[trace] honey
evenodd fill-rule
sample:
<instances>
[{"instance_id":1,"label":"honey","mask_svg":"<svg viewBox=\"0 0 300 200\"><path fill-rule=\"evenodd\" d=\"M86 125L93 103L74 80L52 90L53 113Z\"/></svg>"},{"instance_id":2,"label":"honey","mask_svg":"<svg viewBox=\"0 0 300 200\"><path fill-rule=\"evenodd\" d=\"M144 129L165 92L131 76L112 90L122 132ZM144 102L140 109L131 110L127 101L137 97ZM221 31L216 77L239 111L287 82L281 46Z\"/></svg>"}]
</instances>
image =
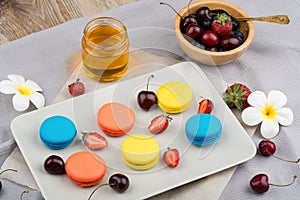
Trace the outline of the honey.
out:
<instances>
[{"instance_id":1,"label":"honey","mask_svg":"<svg viewBox=\"0 0 300 200\"><path fill-rule=\"evenodd\" d=\"M84 34L82 38L82 56L83 68L87 75L96 80L101 81L114 81L122 77L126 72L128 67L129 49L129 41L126 28L119 20L113 18L107 17L102 17L91 20L86 26L84 30Z\"/></svg>"}]
</instances>

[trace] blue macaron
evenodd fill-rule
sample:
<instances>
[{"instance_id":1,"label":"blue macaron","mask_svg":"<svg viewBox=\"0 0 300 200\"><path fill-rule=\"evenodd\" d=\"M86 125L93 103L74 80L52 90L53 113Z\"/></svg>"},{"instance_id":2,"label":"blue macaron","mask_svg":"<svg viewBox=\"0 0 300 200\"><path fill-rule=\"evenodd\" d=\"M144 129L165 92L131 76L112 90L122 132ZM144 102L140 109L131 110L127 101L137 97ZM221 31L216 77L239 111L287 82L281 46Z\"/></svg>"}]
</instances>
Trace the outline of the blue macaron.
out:
<instances>
[{"instance_id":1,"label":"blue macaron","mask_svg":"<svg viewBox=\"0 0 300 200\"><path fill-rule=\"evenodd\" d=\"M189 141L194 144L198 146L204 146L212 144L216 142L221 137L222 131L222 127L221 123L219 119L213 115L209 114L198 114L193 116L188 119L185 125L186 136Z\"/></svg>"},{"instance_id":2,"label":"blue macaron","mask_svg":"<svg viewBox=\"0 0 300 200\"><path fill-rule=\"evenodd\" d=\"M61 149L66 147L71 144L75 137L77 132L76 128L74 124L71 120L66 117L57 115L58 116L53 116L48 118L44 120L40 127L40 138L41 140L48 148L53 149Z\"/></svg>"}]
</instances>

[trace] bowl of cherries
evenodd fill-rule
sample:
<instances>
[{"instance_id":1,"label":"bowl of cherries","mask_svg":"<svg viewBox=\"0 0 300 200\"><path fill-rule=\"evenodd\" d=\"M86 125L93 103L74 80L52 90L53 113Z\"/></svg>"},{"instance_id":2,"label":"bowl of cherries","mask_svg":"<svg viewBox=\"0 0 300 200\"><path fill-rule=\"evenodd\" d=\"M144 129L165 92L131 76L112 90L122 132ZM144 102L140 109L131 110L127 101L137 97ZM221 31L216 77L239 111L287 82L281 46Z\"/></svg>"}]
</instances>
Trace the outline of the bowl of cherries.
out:
<instances>
[{"instance_id":1,"label":"bowl of cherries","mask_svg":"<svg viewBox=\"0 0 300 200\"><path fill-rule=\"evenodd\" d=\"M254 35L254 27L252 21L238 21L235 17L249 17L242 9L231 3L222 1L208 0L193 2L187 5L177 13L177 16L175 20L175 30L178 42L183 51L191 58L203 64L212 65L220 65L229 63L235 60L243 54L249 47Z\"/></svg>"}]
</instances>

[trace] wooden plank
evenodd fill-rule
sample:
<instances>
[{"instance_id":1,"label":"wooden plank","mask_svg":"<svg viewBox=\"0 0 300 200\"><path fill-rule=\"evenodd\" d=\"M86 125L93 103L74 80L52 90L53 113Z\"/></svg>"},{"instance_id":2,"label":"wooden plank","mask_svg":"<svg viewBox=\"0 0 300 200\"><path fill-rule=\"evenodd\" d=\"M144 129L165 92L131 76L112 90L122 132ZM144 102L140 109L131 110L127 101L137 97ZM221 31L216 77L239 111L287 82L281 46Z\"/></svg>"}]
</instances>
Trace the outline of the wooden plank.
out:
<instances>
[{"instance_id":1,"label":"wooden plank","mask_svg":"<svg viewBox=\"0 0 300 200\"><path fill-rule=\"evenodd\" d=\"M100 12L123 5L127 3L135 1L136 0L0 0L0 44L20 38L32 33L40 31L60 24L73 19L94 14Z\"/></svg>"}]
</instances>

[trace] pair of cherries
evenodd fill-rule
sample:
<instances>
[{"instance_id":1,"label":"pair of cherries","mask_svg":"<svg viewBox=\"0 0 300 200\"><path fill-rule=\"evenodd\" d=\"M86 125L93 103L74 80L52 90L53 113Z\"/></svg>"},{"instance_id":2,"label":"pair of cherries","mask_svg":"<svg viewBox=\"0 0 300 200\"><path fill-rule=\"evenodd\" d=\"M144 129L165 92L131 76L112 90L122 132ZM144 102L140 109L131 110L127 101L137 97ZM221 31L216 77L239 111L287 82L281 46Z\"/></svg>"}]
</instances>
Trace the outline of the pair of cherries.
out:
<instances>
[{"instance_id":1,"label":"pair of cherries","mask_svg":"<svg viewBox=\"0 0 300 200\"><path fill-rule=\"evenodd\" d=\"M281 185L269 183L268 178L269 177L265 174L256 174L250 181L250 186L252 189L253 190L258 193L264 193L268 191L269 190L269 186L273 186L284 187L291 185L294 183L297 177L298 176L294 176L292 182L289 182L291 183ZM263 140L259 143L258 148L259 152L264 156L268 157L271 156L275 157L277 159L282 160L288 162L294 163L298 163L300 160L300 159L296 160L287 160L279 157L275 155L274 154L276 150L276 146L275 143L269 140Z\"/></svg>"}]
</instances>

